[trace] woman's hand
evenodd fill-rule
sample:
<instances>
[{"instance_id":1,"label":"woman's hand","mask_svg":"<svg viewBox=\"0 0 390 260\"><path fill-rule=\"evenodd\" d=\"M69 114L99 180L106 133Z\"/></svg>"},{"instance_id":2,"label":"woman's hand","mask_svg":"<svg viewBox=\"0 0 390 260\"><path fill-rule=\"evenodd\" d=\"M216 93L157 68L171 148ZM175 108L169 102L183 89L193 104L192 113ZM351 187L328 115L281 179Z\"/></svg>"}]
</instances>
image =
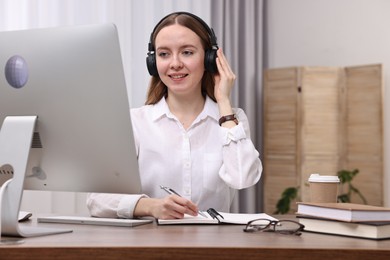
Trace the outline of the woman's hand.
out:
<instances>
[{"instance_id":1,"label":"woman's hand","mask_svg":"<svg viewBox=\"0 0 390 260\"><path fill-rule=\"evenodd\" d=\"M193 216L197 216L198 208L193 202L182 197L175 195L170 195L162 199L146 198L141 198L138 203L134 211L134 216L152 216L159 219L179 219L184 217L184 214L192 215Z\"/></svg>"},{"instance_id":2,"label":"woman's hand","mask_svg":"<svg viewBox=\"0 0 390 260\"><path fill-rule=\"evenodd\" d=\"M231 68L221 48L220 47L217 51L217 55L216 62L218 70L218 72L214 77L215 81L215 85L214 94L217 101L217 103L224 102L228 100L230 103L230 96L233 85L236 78L236 77Z\"/></svg>"}]
</instances>

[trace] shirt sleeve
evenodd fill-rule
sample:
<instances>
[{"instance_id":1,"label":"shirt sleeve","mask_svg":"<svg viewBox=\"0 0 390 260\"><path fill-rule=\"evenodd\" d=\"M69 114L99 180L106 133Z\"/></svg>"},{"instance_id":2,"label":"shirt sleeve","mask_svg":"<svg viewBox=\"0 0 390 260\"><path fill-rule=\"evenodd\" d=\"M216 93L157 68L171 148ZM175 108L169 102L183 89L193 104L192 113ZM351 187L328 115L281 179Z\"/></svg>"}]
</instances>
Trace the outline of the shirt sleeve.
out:
<instances>
[{"instance_id":1,"label":"shirt sleeve","mask_svg":"<svg viewBox=\"0 0 390 260\"><path fill-rule=\"evenodd\" d=\"M222 135L222 143L223 163L218 175L223 179L226 184L235 189L243 189L255 185L260 179L262 171L262 165L259 157L259 153L256 149L250 137L250 132L248 120L245 112L241 109L236 109L235 113L238 119L239 123L238 125L232 128L227 128L221 127Z\"/></svg>"},{"instance_id":2,"label":"shirt sleeve","mask_svg":"<svg viewBox=\"0 0 390 260\"><path fill-rule=\"evenodd\" d=\"M87 206L91 215L95 217L116 218L134 218L133 214L135 207L139 200L139 199L147 197L145 194L130 195L118 194L91 193L87 195Z\"/></svg>"}]
</instances>

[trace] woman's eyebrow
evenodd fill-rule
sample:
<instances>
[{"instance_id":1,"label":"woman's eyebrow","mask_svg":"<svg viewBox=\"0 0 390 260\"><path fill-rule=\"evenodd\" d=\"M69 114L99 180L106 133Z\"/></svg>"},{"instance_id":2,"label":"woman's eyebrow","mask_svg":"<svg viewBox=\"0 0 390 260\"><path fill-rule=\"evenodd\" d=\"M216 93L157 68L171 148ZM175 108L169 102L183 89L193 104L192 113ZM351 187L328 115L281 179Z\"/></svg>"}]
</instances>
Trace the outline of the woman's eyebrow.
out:
<instances>
[{"instance_id":1,"label":"woman's eyebrow","mask_svg":"<svg viewBox=\"0 0 390 260\"><path fill-rule=\"evenodd\" d=\"M196 49L198 48L194 45L190 44L185 44L187 45L180 46L179 49L193 48ZM160 47L156 48L156 50L169 50L172 48L164 46L158 46Z\"/></svg>"}]
</instances>

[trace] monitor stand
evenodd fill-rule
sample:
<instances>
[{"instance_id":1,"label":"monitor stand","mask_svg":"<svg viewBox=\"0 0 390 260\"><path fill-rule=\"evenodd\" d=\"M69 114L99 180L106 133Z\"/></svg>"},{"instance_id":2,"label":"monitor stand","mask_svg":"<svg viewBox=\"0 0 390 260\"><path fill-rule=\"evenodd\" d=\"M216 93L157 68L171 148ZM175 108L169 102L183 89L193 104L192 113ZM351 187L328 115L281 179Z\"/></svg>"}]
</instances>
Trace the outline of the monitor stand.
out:
<instances>
[{"instance_id":1,"label":"monitor stand","mask_svg":"<svg viewBox=\"0 0 390 260\"><path fill-rule=\"evenodd\" d=\"M12 179L4 183L1 188L3 193L0 199L0 225L1 230L0 234L3 236L24 237L30 237L72 232L72 230L39 227L21 226L18 222L18 218L23 191L24 187L24 183L34 131L37 119L37 116L10 116L5 118L0 131L0 175L7 174L13 175Z\"/></svg>"}]
</instances>

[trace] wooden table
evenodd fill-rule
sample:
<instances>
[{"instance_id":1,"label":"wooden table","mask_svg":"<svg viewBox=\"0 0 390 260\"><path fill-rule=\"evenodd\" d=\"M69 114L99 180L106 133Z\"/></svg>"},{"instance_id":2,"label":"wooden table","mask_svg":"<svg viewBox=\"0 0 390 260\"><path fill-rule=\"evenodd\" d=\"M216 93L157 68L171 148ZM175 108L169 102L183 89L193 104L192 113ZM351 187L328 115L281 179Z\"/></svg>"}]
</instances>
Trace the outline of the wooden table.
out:
<instances>
[{"instance_id":1,"label":"wooden table","mask_svg":"<svg viewBox=\"0 0 390 260\"><path fill-rule=\"evenodd\" d=\"M311 259L315 260L322 259L376 259L390 259L390 240L378 241L309 233L304 233L300 236L278 234L269 232L259 233L244 233L242 225L181 225L159 226L154 223L131 228L83 225L53 224L38 224L42 226L69 228L73 229L73 233L28 238L24 238L22 244L16 245L0 245L0 259L97 259L198 259ZM22 225L37 225L35 220Z\"/></svg>"}]
</instances>

